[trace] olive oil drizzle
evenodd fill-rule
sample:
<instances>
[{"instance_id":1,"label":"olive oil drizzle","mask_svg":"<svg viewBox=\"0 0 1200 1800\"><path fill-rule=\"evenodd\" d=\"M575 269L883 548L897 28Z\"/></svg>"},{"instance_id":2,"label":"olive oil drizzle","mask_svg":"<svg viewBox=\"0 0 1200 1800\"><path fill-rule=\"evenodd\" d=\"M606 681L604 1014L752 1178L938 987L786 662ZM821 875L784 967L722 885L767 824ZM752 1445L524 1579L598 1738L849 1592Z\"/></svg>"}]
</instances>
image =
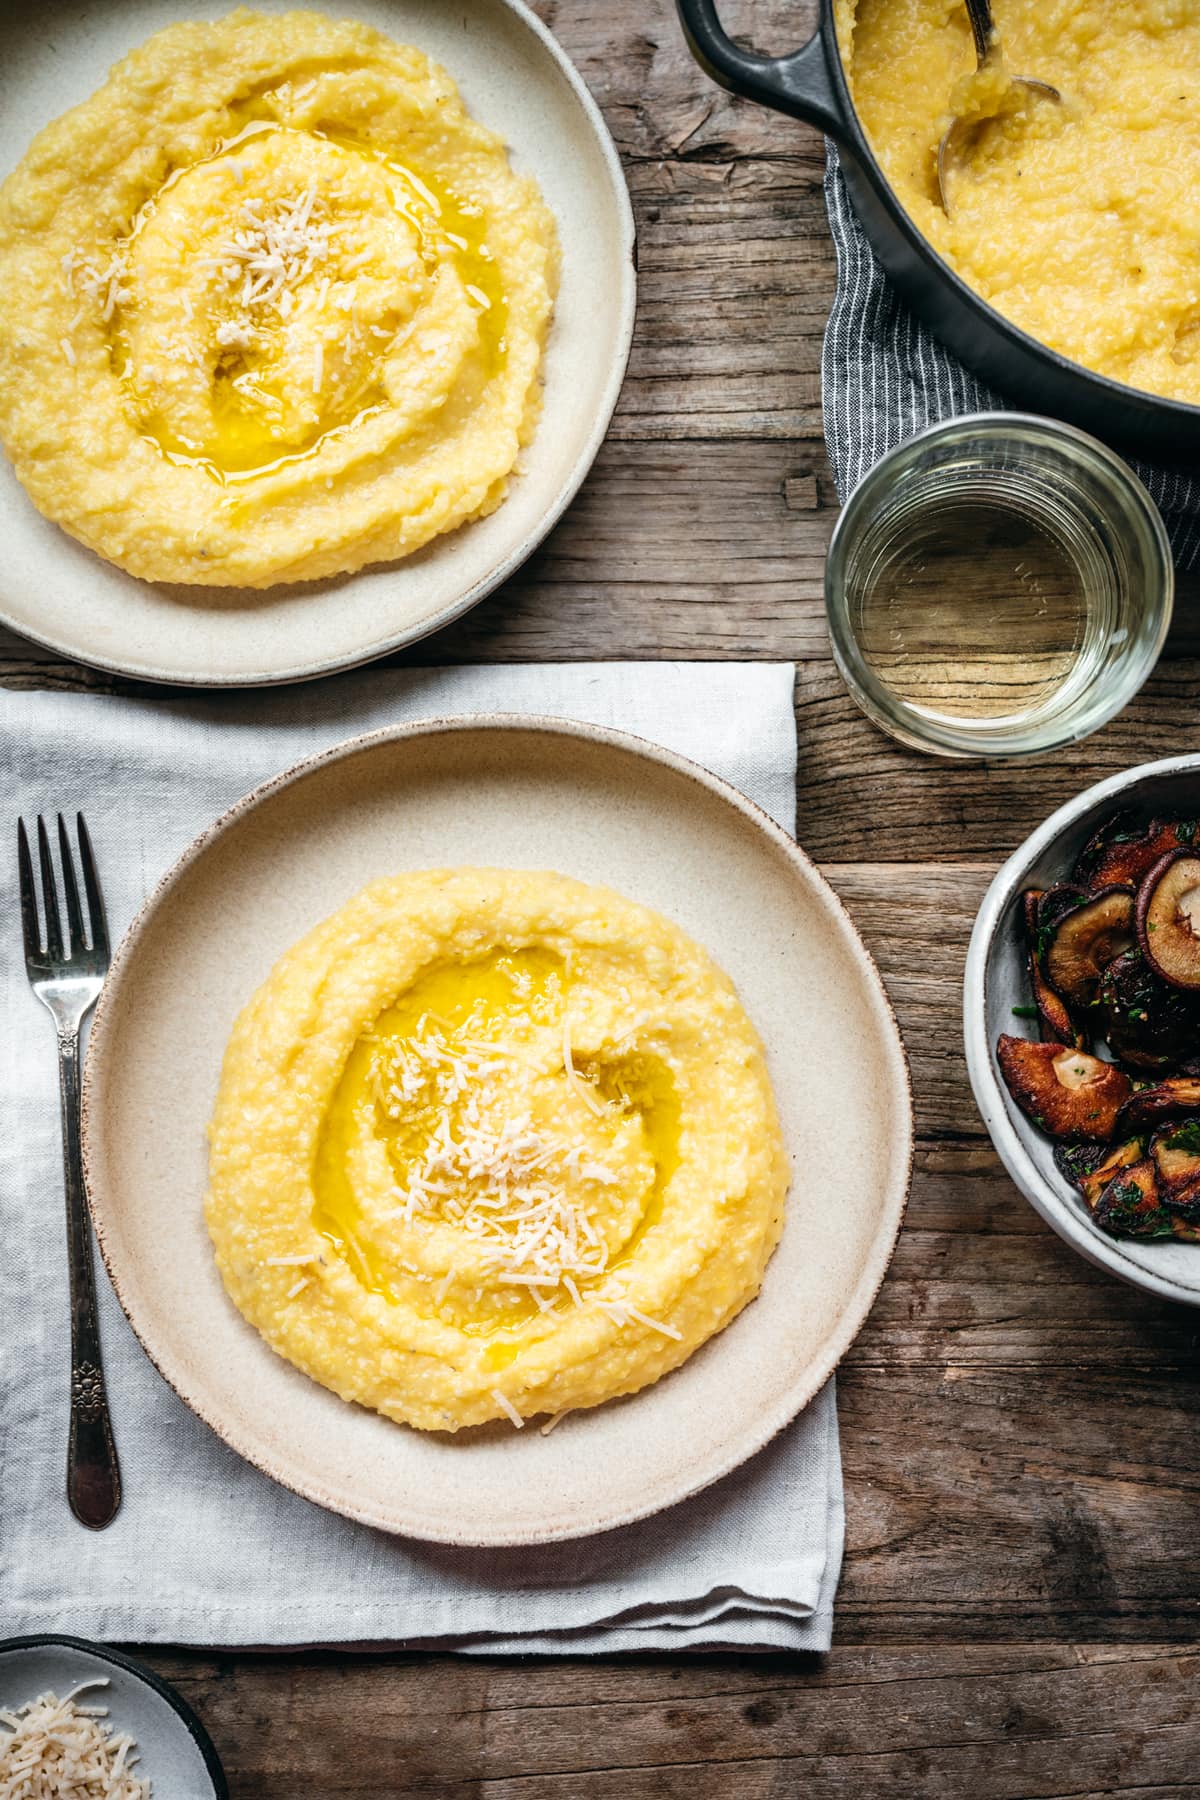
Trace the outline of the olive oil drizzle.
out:
<instances>
[{"instance_id":1,"label":"olive oil drizzle","mask_svg":"<svg viewBox=\"0 0 1200 1800\"><path fill-rule=\"evenodd\" d=\"M307 133L346 154L373 162L386 172L391 203L416 234L423 264L430 275L448 259L454 262L478 316L479 342L489 376L501 369L507 350L507 299L500 273L486 240L487 210L443 182L346 132L315 129ZM261 455L253 449L242 464L241 457L220 460L174 434L166 421L156 421L153 429L142 429L138 435L173 466L198 469L220 486L230 488L316 461L330 445L347 440L366 423L387 413L387 400L379 386L367 380L351 415L321 428L309 443L280 454ZM273 118L253 118L208 154L171 171L159 187L141 206L126 237L115 245L116 254L127 256L167 196L195 169L236 155L248 142L268 134L296 134L298 129ZM139 411L133 383L133 348L126 324L118 310L110 324L111 354L130 407Z\"/></svg>"},{"instance_id":2,"label":"olive oil drizzle","mask_svg":"<svg viewBox=\"0 0 1200 1800\"><path fill-rule=\"evenodd\" d=\"M377 1076L381 1050L413 1040L427 1018L484 1042L500 1040L506 1019L556 1023L569 1003L576 978L564 960L550 951L530 948L494 953L476 962L437 965L421 976L405 994L383 1011L353 1046L319 1132L312 1173L314 1226L365 1290L453 1324L468 1335L488 1340L486 1367L504 1369L522 1352L526 1328L573 1309L572 1299L558 1294L547 1312L525 1297L467 1319L452 1313L429 1280L397 1280L394 1267L371 1246L348 1167L352 1146L371 1136L382 1142L399 1181L419 1159L431 1136L435 1121L417 1105L410 1116L390 1117L379 1106ZM579 1061L576 1073L591 1085L615 1117L637 1115L654 1173L653 1182L634 1228L608 1261L605 1274L627 1264L662 1215L666 1189L679 1161L680 1104L673 1076L665 1061L650 1050L636 1050Z\"/></svg>"}]
</instances>

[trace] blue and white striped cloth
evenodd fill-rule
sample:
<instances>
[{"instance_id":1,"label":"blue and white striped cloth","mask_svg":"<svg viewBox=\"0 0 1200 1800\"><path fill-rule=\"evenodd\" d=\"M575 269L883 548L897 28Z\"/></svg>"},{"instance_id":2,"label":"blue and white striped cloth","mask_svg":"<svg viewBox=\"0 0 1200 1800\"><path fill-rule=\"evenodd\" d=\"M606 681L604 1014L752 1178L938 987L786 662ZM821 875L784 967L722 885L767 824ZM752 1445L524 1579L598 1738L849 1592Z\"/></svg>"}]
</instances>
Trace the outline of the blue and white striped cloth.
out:
<instances>
[{"instance_id":1,"label":"blue and white striped cloth","mask_svg":"<svg viewBox=\"0 0 1200 1800\"><path fill-rule=\"evenodd\" d=\"M835 145L828 144L825 197L838 263L837 289L824 340L822 386L827 447L843 501L884 453L926 425L966 413L1015 405L974 377L909 310L885 275L854 212L844 182ZM1200 465L1168 466L1133 460L1132 465L1160 508L1180 570L1200 567Z\"/></svg>"}]
</instances>

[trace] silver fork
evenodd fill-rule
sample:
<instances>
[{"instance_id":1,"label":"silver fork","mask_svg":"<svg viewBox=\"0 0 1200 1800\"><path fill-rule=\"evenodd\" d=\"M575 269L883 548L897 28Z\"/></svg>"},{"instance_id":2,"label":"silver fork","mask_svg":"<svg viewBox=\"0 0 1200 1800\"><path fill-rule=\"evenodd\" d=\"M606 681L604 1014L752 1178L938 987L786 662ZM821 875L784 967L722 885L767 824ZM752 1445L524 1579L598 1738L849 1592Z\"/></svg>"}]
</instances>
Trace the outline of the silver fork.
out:
<instances>
[{"instance_id":1,"label":"silver fork","mask_svg":"<svg viewBox=\"0 0 1200 1800\"><path fill-rule=\"evenodd\" d=\"M48 834L41 815L36 819L44 932L43 945L33 864L24 820L18 820L19 886L26 967L30 986L52 1016L57 1032L67 1214L71 1315L71 1371L67 1493L72 1512L86 1526L98 1530L111 1522L121 1504L120 1476L104 1382L89 1219L84 1186L81 1145L79 1032L82 1023L99 995L110 959L103 904L86 824L82 814L77 814L78 855L89 920L86 940L74 854L61 813L56 820L67 922L65 939L61 924L58 890Z\"/></svg>"}]
</instances>

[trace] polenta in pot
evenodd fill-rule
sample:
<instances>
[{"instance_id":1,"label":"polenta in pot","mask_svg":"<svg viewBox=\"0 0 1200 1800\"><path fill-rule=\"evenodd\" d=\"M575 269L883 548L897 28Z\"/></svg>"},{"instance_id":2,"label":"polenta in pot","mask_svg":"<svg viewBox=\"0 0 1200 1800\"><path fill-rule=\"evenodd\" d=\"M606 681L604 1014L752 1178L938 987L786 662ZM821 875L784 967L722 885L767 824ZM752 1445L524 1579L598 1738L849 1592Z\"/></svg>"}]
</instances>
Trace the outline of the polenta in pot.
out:
<instances>
[{"instance_id":1,"label":"polenta in pot","mask_svg":"<svg viewBox=\"0 0 1200 1800\"><path fill-rule=\"evenodd\" d=\"M859 119L893 190L924 236L968 284L1012 323L1069 359L1126 385L1200 405L1200 221L1195 203L1200 181L1200 0L994 0L995 42L981 76L962 0L836 0L839 42ZM952 116L977 123L966 164L954 182L950 217L940 202L936 152ZM1033 78L1060 90L1061 104L1012 86L1011 76Z\"/></svg>"},{"instance_id":2,"label":"polenta in pot","mask_svg":"<svg viewBox=\"0 0 1200 1800\"><path fill-rule=\"evenodd\" d=\"M97 94L44 130L0 191L0 438L35 506L99 554L148 581L258 587L333 575L406 555L498 506L539 417L541 360L557 281L556 229L533 180L513 173L503 141L468 114L447 72L369 27L302 11L269 18L240 10L220 22L171 25L119 64Z\"/></svg>"},{"instance_id":3,"label":"polenta in pot","mask_svg":"<svg viewBox=\"0 0 1200 1800\"><path fill-rule=\"evenodd\" d=\"M278 1353L344 1398L428 1431L584 1409L643 1388L683 1362L755 1297L782 1227L788 1170L762 1047L727 976L671 921L610 891L553 874L471 868L413 873L375 882L286 953L235 1022L212 1123L207 1218L219 1269L233 1302Z\"/></svg>"}]
</instances>

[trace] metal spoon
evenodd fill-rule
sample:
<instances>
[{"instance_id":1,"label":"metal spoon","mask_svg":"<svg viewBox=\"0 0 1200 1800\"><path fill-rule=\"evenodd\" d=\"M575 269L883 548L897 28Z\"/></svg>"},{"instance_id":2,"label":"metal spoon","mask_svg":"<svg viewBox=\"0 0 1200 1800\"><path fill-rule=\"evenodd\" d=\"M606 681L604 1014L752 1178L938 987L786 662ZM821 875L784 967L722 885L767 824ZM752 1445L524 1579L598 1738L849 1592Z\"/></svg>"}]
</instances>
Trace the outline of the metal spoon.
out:
<instances>
[{"instance_id":1,"label":"metal spoon","mask_svg":"<svg viewBox=\"0 0 1200 1800\"><path fill-rule=\"evenodd\" d=\"M954 119L940 141L937 162L938 185L943 209L950 215L949 189L954 176L967 161L972 143L989 115ZM983 67L992 49L993 27L990 0L965 0L973 35L978 67ZM1042 98L1060 102L1062 97L1058 89L1037 79L1013 76L1009 87L1026 89Z\"/></svg>"}]
</instances>

